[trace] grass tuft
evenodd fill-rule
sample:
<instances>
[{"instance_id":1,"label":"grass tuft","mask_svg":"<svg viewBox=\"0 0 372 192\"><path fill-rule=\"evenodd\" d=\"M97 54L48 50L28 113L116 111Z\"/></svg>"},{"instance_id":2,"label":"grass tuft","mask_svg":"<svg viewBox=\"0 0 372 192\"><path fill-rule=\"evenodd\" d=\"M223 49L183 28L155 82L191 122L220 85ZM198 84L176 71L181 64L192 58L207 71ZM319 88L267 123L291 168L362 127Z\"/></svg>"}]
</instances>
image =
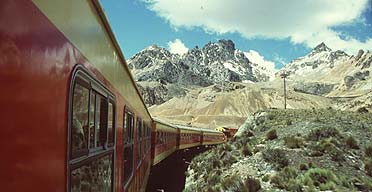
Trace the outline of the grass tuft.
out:
<instances>
[{"instance_id":1,"label":"grass tuft","mask_svg":"<svg viewBox=\"0 0 372 192\"><path fill-rule=\"evenodd\" d=\"M302 137L294 136L289 136L284 138L285 145L289 148L301 148L304 144L304 139Z\"/></svg>"},{"instance_id":2,"label":"grass tuft","mask_svg":"<svg viewBox=\"0 0 372 192\"><path fill-rule=\"evenodd\" d=\"M278 138L276 129L272 129L268 131L266 135L266 138L269 140L273 140L277 138Z\"/></svg>"},{"instance_id":3,"label":"grass tuft","mask_svg":"<svg viewBox=\"0 0 372 192\"><path fill-rule=\"evenodd\" d=\"M270 148L263 151L263 157L266 161L271 163L277 167L275 168L283 168L289 165L289 160L286 154L285 150L277 148L271 149L273 148Z\"/></svg>"},{"instance_id":4,"label":"grass tuft","mask_svg":"<svg viewBox=\"0 0 372 192\"><path fill-rule=\"evenodd\" d=\"M358 141L352 136L348 136L345 141L346 144L349 148L354 149L359 149Z\"/></svg>"}]
</instances>

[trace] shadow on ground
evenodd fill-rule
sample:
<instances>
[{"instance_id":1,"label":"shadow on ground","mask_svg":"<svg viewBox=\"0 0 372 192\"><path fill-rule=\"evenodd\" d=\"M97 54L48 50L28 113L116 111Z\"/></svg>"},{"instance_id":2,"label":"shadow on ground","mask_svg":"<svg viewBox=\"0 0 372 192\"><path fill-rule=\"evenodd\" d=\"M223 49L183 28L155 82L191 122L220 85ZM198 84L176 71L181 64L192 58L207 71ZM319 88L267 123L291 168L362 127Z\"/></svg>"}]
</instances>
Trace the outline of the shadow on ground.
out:
<instances>
[{"instance_id":1,"label":"shadow on ground","mask_svg":"<svg viewBox=\"0 0 372 192\"><path fill-rule=\"evenodd\" d=\"M152 167L151 170L147 187L146 192L182 192L184 188L185 182L185 171L187 170L188 164L191 160L193 158L197 155L209 149L208 147L204 147L200 146L201 147L196 147L188 149L182 150L177 151L167 158L155 166Z\"/></svg>"}]
</instances>

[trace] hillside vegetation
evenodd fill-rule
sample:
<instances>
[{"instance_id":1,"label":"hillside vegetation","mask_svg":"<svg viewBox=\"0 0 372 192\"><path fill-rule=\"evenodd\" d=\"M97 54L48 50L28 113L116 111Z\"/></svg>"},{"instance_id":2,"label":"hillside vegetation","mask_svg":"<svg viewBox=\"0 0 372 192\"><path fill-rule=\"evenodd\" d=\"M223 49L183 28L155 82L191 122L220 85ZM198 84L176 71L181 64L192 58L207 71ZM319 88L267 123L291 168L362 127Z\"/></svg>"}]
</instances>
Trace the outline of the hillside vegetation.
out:
<instances>
[{"instance_id":1,"label":"hillside vegetation","mask_svg":"<svg viewBox=\"0 0 372 192\"><path fill-rule=\"evenodd\" d=\"M267 110L258 112L248 118L242 126L234 139L225 144L217 146L193 159L188 169L185 188L185 192L204 191L250 191L322 191L326 190L337 191L372 191L372 132L372 114L361 111L357 112L339 111L329 108L317 110L313 109L301 110Z\"/></svg>"}]
</instances>

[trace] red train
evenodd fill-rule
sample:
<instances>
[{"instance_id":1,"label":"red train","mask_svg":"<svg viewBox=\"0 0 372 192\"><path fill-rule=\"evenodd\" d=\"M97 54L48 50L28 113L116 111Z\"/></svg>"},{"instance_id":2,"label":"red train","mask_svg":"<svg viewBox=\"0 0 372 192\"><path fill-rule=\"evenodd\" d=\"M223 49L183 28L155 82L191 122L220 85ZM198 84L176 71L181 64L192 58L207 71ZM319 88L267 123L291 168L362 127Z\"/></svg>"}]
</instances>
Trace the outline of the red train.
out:
<instances>
[{"instance_id":1,"label":"red train","mask_svg":"<svg viewBox=\"0 0 372 192\"><path fill-rule=\"evenodd\" d=\"M144 191L151 165L156 164L176 150L201 145L214 144L225 142L225 136L221 132L176 126L154 121L150 115L140 95L98 0L87 1L65 0L46 1L42 0L1 0L0 5L0 83L2 92L0 96L1 115L0 128L0 143L2 156L0 167L0 182L2 191L90 191Z\"/></svg>"}]
</instances>

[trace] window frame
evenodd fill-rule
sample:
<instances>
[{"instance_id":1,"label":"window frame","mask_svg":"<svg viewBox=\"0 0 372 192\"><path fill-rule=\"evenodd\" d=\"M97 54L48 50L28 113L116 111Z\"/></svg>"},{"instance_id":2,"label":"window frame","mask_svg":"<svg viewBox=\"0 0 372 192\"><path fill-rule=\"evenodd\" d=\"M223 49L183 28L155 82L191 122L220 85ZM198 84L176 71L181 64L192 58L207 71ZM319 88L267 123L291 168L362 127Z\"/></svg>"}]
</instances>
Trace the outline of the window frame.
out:
<instances>
[{"instance_id":1,"label":"window frame","mask_svg":"<svg viewBox=\"0 0 372 192\"><path fill-rule=\"evenodd\" d=\"M117 127L116 124L116 113L117 115L116 106L116 99L113 93L91 73L82 65L78 64L74 69L72 73L72 76L69 82L69 91L67 95L68 99L67 143L66 173L66 183L67 191L70 192L71 190L71 174L74 170L79 168L103 157L107 155L111 155L112 160L111 161L111 179L112 177L111 186L111 191L114 192L115 190L115 183L116 147L116 138L114 135L113 146L107 147L108 138L107 137L108 133L107 124L105 132L106 138L104 144L102 145L102 149L96 150L97 149L91 150L90 145L90 127L91 97L93 90L102 95L105 99L108 107L108 101L111 100L113 105L113 131L115 135ZM87 143L86 152L83 154L73 154L72 149L72 126L73 114L74 110L73 107L75 88L77 84L78 84L88 89L89 93L88 100L88 118ZM94 130L96 121L94 112ZM107 115L106 119L108 122L108 108L107 111Z\"/></svg>"},{"instance_id":2,"label":"window frame","mask_svg":"<svg viewBox=\"0 0 372 192\"><path fill-rule=\"evenodd\" d=\"M125 167L123 162L122 174L122 180L119 182L122 182L124 190L125 191L129 186L133 179L134 175L134 162L135 164L134 146L135 142L134 141L134 130L136 125L135 120L135 114L127 107L129 106L124 106L123 121L123 160L124 162L125 150L128 146L130 148L131 146L132 156L132 161L131 168L132 166L131 172L126 181L124 175L125 171ZM131 122L128 124L131 124L130 138L130 142L127 143L126 140L126 134L128 134L126 130L126 122L128 117L127 113L128 114L131 116Z\"/></svg>"}]
</instances>

